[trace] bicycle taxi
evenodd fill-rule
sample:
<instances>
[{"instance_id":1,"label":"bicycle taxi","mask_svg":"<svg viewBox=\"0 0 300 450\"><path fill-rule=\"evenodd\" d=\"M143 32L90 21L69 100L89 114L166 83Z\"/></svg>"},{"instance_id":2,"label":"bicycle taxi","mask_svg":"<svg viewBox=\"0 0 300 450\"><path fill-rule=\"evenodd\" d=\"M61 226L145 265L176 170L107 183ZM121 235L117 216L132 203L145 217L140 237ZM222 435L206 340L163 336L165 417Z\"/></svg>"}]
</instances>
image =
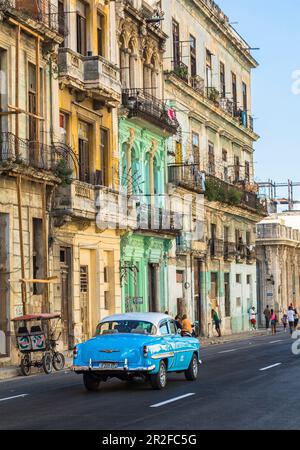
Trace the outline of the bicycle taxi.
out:
<instances>
[{"instance_id":1,"label":"bicycle taxi","mask_svg":"<svg viewBox=\"0 0 300 450\"><path fill-rule=\"evenodd\" d=\"M64 369L65 361L64 355L56 350L57 342L59 340L61 333L56 339L54 338L57 324L60 319L60 314L54 314L42 313L40 314L28 314L14 318L12 321L14 324L17 348L21 354L21 362L20 366L21 372L24 376L30 375L31 367L42 367L46 374L50 374L53 368L58 371ZM50 325L55 320L56 326Z\"/></svg>"}]
</instances>

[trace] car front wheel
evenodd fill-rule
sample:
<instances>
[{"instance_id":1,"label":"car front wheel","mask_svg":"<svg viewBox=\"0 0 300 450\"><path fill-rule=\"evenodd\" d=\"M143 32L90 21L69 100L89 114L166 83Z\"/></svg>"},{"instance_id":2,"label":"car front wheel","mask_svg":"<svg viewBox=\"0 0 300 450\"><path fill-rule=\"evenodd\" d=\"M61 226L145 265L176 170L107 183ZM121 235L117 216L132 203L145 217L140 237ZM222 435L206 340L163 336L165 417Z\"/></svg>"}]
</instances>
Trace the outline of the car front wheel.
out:
<instances>
[{"instance_id":1,"label":"car front wheel","mask_svg":"<svg viewBox=\"0 0 300 450\"><path fill-rule=\"evenodd\" d=\"M98 391L100 386L100 380L96 378L93 375L86 373L84 374L83 375L83 382L86 389L86 390L91 391Z\"/></svg>"},{"instance_id":2,"label":"car front wheel","mask_svg":"<svg viewBox=\"0 0 300 450\"><path fill-rule=\"evenodd\" d=\"M163 361L160 362L158 373L150 375L150 381L152 388L156 390L160 390L165 388L167 383L167 370L166 363Z\"/></svg>"},{"instance_id":3,"label":"car front wheel","mask_svg":"<svg viewBox=\"0 0 300 450\"><path fill-rule=\"evenodd\" d=\"M197 379L198 375L199 368L197 355L194 353L188 368L185 372L185 376L188 381L194 381Z\"/></svg>"}]
</instances>

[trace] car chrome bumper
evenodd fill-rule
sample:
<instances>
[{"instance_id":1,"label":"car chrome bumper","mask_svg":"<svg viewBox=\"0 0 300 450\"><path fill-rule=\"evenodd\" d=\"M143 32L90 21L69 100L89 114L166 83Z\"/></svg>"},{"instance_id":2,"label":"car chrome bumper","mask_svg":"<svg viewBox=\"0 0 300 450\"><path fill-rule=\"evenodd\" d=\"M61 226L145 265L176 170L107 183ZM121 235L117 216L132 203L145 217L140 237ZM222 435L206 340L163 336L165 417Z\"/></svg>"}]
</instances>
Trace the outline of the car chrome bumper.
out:
<instances>
[{"instance_id":1,"label":"car chrome bumper","mask_svg":"<svg viewBox=\"0 0 300 450\"><path fill-rule=\"evenodd\" d=\"M155 369L156 366L154 365L147 367L134 367L136 368L126 366L113 368L106 368L87 366L80 366L72 365L70 369L75 372L90 372L88 371L95 372L93 371L102 372L149 372Z\"/></svg>"}]
</instances>

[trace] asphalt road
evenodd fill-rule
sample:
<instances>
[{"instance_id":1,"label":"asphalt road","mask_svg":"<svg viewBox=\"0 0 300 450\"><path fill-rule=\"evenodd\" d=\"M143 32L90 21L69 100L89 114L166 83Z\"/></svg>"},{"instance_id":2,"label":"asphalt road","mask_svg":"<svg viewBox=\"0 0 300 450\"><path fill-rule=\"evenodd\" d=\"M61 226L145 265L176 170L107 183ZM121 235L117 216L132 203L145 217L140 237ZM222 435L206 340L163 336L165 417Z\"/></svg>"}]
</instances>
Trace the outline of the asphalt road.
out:
<instances>
[{"instance_id":1,"label":"asphalt road","mask_svg":"<svg viewBox=\"0 0 300 450\"><path fill-rule=\"evenodd\" d=\"M0 382L0 429L7 430L91 429L96 430L185 430L219 429L224 430L238 429L255 430L300 429L300 357L293 354L291 348L293 341L288 334L281 332L274 336L254 337L246 340L203 348L201 355L203 362L197 382L187 382L182 374L169 375L167 388L163 391L153 391L150 386L138 381L131 386L115 379L103 384L101 390L95 393L85 391L82 384L82 377L68 371L46 375L34 375L27 378L19 378Z\"/></svg>"}]
</instances>

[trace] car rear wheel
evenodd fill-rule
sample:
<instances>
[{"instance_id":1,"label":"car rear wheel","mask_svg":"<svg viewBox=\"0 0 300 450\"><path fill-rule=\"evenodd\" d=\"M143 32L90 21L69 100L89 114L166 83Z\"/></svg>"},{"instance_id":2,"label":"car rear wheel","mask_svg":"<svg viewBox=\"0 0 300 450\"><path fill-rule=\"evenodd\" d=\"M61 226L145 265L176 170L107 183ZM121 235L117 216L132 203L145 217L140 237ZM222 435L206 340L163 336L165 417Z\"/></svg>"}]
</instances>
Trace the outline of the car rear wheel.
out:
<instances>
[{"instance_id":1,"label":"car rear wheel","mask_svg":"<svg viewBox=\"0 0 300 450\"><path fill-rule=\"evenodd\" d=\"M194 353L189 366L187 370L185 372L185 376L188 381L194 381L197 379L198 375L199 367L198 362L198 358L196 354Z\"/></svg>"},{"instance_id":2,"label":"car rear wheel","mask_svg":"<svg viewBox=\"0 0 300 450\"><path fill-rule=\"evenodd\" d=\"M165 388L167 383L167 369L165 361L161 361L160 363L158 372L156 374L150 375L150 382L153 389L160 390Z\"/></svg>"},{"instance_id":3,"label":"car rear wheel","mask_svg":"<svg viewBox=\"0 0 300 450\"><path fill-rule=\"evenodd\" d=\"M85 388L89 391L98 391L100 386L100 380L96 378L93 375L86 373L84 374L83 375L83 380Z\"/></svg>"}]
</instances>

